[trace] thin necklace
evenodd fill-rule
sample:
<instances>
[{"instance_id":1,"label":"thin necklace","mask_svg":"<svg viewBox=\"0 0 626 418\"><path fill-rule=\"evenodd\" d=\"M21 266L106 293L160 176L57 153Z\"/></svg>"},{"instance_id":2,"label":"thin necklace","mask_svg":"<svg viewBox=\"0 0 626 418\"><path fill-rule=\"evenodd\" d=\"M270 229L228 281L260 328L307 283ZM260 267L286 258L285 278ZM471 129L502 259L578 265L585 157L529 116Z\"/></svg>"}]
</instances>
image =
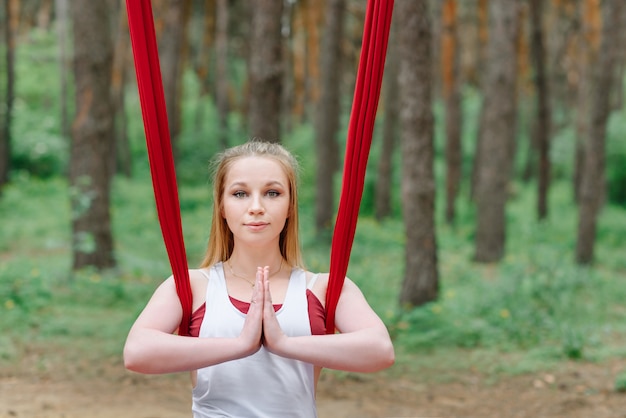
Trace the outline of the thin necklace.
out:
<instances>
[{"instance_id":1,"label":"thin necklace","mask_svg":"<svg viewBox=\"0 0 626 418\"><path fill-rule=\"evenodd\" d=\"M230 259L226 261L226 262L231 274L234 276L244 280L251 285L252 288L256 287L255 286L255 282L250 281L249 279L234 272L234 271L230 263ZM281 271L283 263L283 259L281 256L281 259L279 267L275 272L269 274L268 278L271 277Z\"/></svg>"}]
</instances>

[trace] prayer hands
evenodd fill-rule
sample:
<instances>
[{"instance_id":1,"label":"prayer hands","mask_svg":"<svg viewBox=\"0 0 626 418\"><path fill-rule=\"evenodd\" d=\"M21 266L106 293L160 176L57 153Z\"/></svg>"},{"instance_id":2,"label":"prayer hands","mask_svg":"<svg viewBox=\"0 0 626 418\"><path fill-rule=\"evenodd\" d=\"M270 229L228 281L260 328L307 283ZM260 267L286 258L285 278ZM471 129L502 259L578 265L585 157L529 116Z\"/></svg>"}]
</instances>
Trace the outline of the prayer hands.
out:
<instances>
[{"instance_id":1,"label":"prayer hands","mask_svg":"<svg viewBox=\"0 0 626 418\"><path fill-rule=\"evenodd\" d=\"M272 302L269 277L269 267L258 267L254 289L250 305L242 331L240 338L250 347L249 354L256 353L262 344L271 352L276 352L279 345L286 337L281 328L276 316Z\"/></svg>"},{"instance_id":2,"label":"prayer hands","mask_svg":"<svg viewBox=\"0 0 626 418\"><path fill-rule=\"evenodd\" d=\"M253 354L259 350L262 344L263 319L264 291L263 281L265 273L263 268L258 267L256 275L254 288L251 301L246 317L243 328L239 337L246 348L245 355L249 355Z\"/></svg>"},{"instance_id":3,"label":"prayer hands","mask_svg":"<svg viewBox=\"0 0 626 418\"><path fill-rule=\"evenodd\" d=\"M269 268L265 266L263 277L263 291L264 295L263 312L263 329L262 344L271 352L276 353L280 342L284 341L287 337L282 330L276 316L271 296L269 274Z\"/></svg>"}]
</instances>

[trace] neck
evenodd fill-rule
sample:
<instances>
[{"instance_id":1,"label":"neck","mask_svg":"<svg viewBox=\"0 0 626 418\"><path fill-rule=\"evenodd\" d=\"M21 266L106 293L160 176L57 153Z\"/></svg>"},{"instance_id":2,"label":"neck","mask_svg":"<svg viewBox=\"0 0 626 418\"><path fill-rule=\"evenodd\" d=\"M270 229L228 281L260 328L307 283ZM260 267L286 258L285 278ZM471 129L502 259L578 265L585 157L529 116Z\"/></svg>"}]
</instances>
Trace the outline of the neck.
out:
<instances>
[{"instance_id":1,"label":"neck","mask_svg":"<svg viewBox=\"0 0 626 418\"><path fill-rule=\"evenodd\" d=\"M263 252L247 252L234 250L228 261L234 270L239 274L248 277L254 278L258 267L269 266L270 273L274 273L282 267L286 264L283 260L283 258L279 251Z\"/></svg>"}]
</instances>

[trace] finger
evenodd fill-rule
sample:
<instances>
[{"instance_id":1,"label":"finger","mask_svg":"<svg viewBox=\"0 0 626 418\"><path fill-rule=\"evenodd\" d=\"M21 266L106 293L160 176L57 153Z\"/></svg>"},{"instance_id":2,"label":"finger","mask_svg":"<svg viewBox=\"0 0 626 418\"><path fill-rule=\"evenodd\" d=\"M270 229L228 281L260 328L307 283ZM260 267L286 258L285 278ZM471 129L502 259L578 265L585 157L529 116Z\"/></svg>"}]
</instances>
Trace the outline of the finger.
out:
<instances>
[{"instance_id":1,"label":"finger","mask_svg":"<svg viewBox=\"0 0 626 418\"><path fill-rule=\"evenodd\" d=\"M261 267L257 267L256 280L256 286L262 286L264 281L264 273L262 268Z\"/></svg>"},{"instance_id":2,"label":"finger","mask_svg":"<svg viewBox=\"0 0 626 418\"><path fill-rule=\"evenodd\" d=\"M271 300L270 284L269 273L269 266L265 266L264 269L264 284L263 282L264 290L264 296L265 300Z\"/></svg>"},{"instance_id":3,"label":"finger","mask_svg":"<svg viewBox=\"0 0 626 418\"><path fill-rule=\"evenodd\" d=\"M262 268L263 276L263 282L262 284L264 292L264 300L266 297L265 298L267 291L269 288L269 268L270 267L266 266Z\"/></svg>"},{"instance_id":4,"label":"finger","mask_svg":"<svg viewBox=\"0 0 626 418\"><path fill-rule=\"evenodd\" d=\"M253 289L251 300L251 304L262 304L264 300L263 287L263 274L261 269L257 267L257 271L255 279L255 285Z\"/></svg>"},{"instance_id":5,"label":"finger","mask_svg":"<svg viewBox=\"0 0 626 418\"><path fill-rule=\"evenodd\" d=\"M271 294L270 283L268 279L265 283L264 294L264 318L267 320L275 320L275 312Z\"/></svg>"}]
</instances>

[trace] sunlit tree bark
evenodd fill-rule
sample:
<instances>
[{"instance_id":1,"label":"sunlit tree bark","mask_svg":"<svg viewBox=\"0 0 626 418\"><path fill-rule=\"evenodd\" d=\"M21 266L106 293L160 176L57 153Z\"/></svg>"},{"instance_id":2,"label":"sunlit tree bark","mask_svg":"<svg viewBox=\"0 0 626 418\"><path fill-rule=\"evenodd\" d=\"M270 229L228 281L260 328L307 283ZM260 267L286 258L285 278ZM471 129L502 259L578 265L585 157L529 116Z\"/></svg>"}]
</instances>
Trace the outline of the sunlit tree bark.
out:
<instances>
[{"instance_id":1,"label":"sunlit tree bark","mask_svg":"<svg viewBox=\"0 0 626 418\"><path fill-rule=\"evenodd\" d=\"M303 2L306 8L305 22L306 28L306 52L307 56L306 60L307 64L306 73L307 77L306 96L313 103L317 103L321 97L320 88L320 52L322 25L324 18L324 11L329 0L304 0Z\"/></svg>"},{"instance_id":2,"label":"sunlit tree bark","mask_svg":"<svg viewBox=\"0 0 626 418\"><path fill-rule=\"evenodd\" d=\"M38 8L36 17L37 23L37 27L43 30L48 30L50 25L53 8L53 0L41 0L39 3L39 8Z\"/></svg>"},{"instance_id":3,"label":"sunlit tree bark","mask_svg":"<svg viewBox=\"0 0 626 418\"><path fill-rule=\"evenodd\" d=\"M446 144L445 150L446 166L446 198L445 219L451 225L455 220L455 205L460 186L462 171L462 154L461 131L462 122L459 62L459 45L457 21L457 0L446 0L443 5L442 12L442 20L443 24L442 35L441 56L442 86L445 111L445 122Z\"/></svg>"}]
</instances>

